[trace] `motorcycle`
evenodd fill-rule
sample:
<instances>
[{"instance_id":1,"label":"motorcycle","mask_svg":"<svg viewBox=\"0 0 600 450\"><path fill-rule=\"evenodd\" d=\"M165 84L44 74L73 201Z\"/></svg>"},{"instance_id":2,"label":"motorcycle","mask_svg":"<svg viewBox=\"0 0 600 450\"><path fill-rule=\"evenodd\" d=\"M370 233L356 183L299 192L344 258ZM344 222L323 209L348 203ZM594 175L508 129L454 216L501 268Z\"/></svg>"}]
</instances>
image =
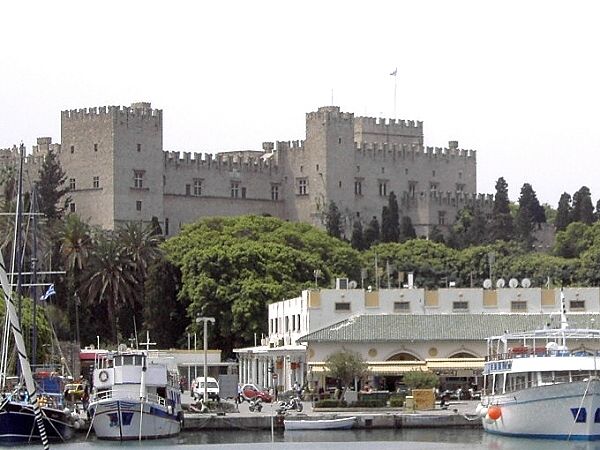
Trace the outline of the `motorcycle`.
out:
<instances>
[{"instance_id":1,"label":"motorcycle","mask_svg":"<svg viewBox=\"0 0 600 450\"><path fill-rule=\"evenodd\" d=\"M252 412L256 411L257 412L261 412L263 406L260 398L255 398L250 400L249 401L249 411Z\"/></svg>"},{"instance_id":2,"label":"motorcycle","mask_svg":"<svg viewBox=\"0 0 600 450\"><path fill-rule=\"evenodd\" d=\"M283 414L287 411L294 410L298 412L303 412L303 405L299 397L292 397L287 401L279 401L277 407L276 412L279 414Z\"/></svg>"}]
</instances>

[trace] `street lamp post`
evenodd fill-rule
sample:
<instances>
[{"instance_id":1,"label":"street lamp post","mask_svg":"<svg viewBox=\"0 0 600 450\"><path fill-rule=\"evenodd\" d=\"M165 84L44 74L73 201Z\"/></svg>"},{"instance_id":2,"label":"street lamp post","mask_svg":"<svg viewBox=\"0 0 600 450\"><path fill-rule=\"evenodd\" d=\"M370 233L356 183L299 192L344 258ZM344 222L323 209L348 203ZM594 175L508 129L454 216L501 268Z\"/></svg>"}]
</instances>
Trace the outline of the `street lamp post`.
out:
<instances>
[{"instance_id":1,"label":"street lamp post","mask_svg":"<svg viewBox=\"0 0 600 450\"><path fill-rule=\"evenodd\" d=\"M203 322L204 351L204 384L203 403L207 403L207 322L215 323L215 319L212 317L202 317L198 316L196 319L196 324Z\"/></svg>"}]
</instances>

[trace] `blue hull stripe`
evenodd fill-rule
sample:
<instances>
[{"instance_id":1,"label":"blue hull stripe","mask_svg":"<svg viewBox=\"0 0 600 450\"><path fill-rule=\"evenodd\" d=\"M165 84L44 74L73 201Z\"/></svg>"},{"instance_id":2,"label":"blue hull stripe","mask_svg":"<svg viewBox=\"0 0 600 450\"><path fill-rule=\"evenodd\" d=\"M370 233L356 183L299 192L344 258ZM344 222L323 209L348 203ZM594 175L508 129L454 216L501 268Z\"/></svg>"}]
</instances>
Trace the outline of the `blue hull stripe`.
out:
<instances>
[{"instance_id":1,"label":"blue hull stripe","mask_svg":"<svg viewBox=\"0 0 600 450\"><path fill-rule=\"evenodd\" d=\"M496 435L527 438L543 439L560 440L592 441L600 440L600 434L588 435L580 435L574 434L570 435L564 434L539 434L519 433L515 433L501 432L493 430L484 430L488 433Z\"/></svg>"}]
</instances>

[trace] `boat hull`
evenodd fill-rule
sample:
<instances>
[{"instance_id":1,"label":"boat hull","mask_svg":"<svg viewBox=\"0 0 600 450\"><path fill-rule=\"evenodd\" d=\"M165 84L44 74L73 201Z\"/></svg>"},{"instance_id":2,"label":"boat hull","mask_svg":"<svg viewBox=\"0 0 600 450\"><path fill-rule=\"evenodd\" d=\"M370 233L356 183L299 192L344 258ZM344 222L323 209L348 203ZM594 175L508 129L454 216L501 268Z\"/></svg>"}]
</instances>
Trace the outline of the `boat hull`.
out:
<instances>
[{"instance_id":1,"label":"boat hull","mask_svg":"<svg viewBox=\"0 0 600 450\"><path fill-rule=\"evenodd\" d=\"M9 402L4 405L0 411L0 443L4 444L23 443L41 440L32 405L16 402ZM49 439L55 441L65 441L71 439L75 433L74 423L69 414L57 409L51 408L42 408L42 412L45 429Z\"/></svg>"},{"instance_id":2,"label":"boat hull","mask_svg":"<svg viewBox=\"0 0 600 450\"><path fill-rule=\"evenodd\" d=\"M349 418L329 419L303 420L284 420L284 428L289 431L294 430L316 430L339 429L351 429L356 420L356 417L347 417Z\"/></svg>"},{"instance_id":3,"label":"boat hull","mask_svg":"<svg viewBox=\"0 0 600 450\"><path fill-rule=\"evenodd\" d=\"M486 432L498 434L525 437L573 440L600 440L600 380L593 380L556 384L534 387L501 395L491 396L482 398L482 405L488 407L495 405L500 408L501 415L496 421L488 417L483 418L483 427Z\"/></svg>"},{"instance_id":4,"label":"boat hull","mask_svg":"<svg viewBox=\"0 0 600 450\"><path fill-rule=\"evenodd\" d=\"M153 403L133 400L123 400L107 399L90 404L89 413L95 434L100 439L119 440L156 439L177 435L181 430L180 415L171 414L165 406Z\"/></svg>"}]
</instances>

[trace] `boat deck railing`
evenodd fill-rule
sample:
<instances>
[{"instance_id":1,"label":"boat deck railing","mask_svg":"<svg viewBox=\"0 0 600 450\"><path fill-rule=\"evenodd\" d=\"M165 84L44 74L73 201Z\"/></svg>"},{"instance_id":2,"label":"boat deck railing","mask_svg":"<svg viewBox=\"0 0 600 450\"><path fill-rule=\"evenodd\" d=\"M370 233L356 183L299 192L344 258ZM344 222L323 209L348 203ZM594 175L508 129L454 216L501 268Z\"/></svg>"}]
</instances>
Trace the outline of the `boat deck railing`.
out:
<instances>
[{"instance_id":1,"label":"boat deck railing","mask_svg":"<svg viewBox=\"0 0 600 450\"><path fill-rule=\"evenodd\" d=\"M587 381L590 379L594 379L595 375L589 371L583 372L571 372L571 374L562 375L558 375L539 380L540 379L527 379L520 377L506 382L505 390L504 393L507 393L535 387L583 381ZM494 395L489 388L483 390L483 395Z\"/></svg>"},{"instance_id":2,"label":"boat deck railing","mask_svg":"<svg viewBox=\"0 0 600 450\"><path fill-rule=\"evenodd\" d=\"M504 353L497 353L485 356L485 361L492 361L516 359L520 358L541 357L600 357L600 352L595 353L588 351L551 350L548 350L543 347L515 347Z\"/></svg>"},{"instance_id":3,"label":"boat deck railing","mask_svg":"<svg viewBox=\"0 0 600 450\"><path fill-rule=\"evenodd\" d=\"M117 391L113 390L105 390L93 394L91 398L91 402L102 400L107 400L111 399L120 400L134 400L138 401L141 400L163 406L167 406L166 400L162 397L156 394L152 393L148 393L142 398L130 392Z\"/></svg>"}]
</instances>

